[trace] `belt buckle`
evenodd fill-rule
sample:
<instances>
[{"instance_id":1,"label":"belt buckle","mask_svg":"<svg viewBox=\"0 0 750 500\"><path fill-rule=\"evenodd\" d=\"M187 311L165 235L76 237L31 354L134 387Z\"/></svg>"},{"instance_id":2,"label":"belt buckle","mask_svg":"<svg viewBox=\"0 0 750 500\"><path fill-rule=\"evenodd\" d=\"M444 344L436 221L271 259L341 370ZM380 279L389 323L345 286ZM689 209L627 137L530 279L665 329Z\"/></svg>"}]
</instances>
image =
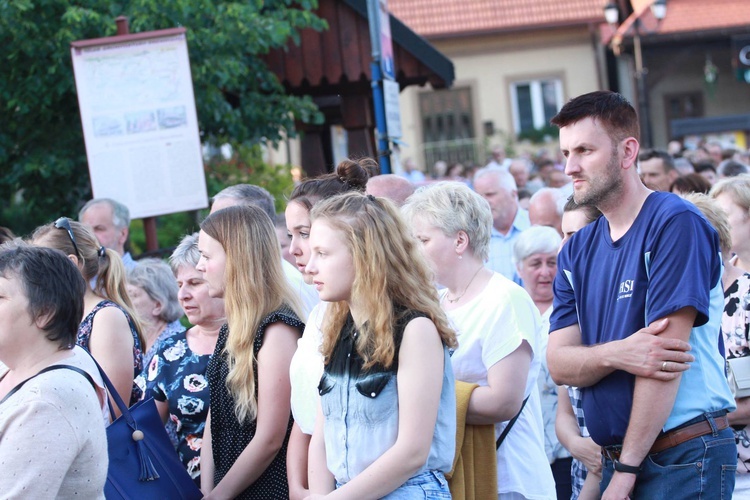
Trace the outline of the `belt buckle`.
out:
<instances>
[{"instance_id":1,"label":"belt buckle","mask_svg":"<svg viewBox=\"0 0 750 500\"><path fill-rule=\"evenodd\" d=\"M612 446L603 447L601 448L603 456L614 462L615 461L619 461L622 449L622 445L610 445Z\"/></svg>"}]
</instances>

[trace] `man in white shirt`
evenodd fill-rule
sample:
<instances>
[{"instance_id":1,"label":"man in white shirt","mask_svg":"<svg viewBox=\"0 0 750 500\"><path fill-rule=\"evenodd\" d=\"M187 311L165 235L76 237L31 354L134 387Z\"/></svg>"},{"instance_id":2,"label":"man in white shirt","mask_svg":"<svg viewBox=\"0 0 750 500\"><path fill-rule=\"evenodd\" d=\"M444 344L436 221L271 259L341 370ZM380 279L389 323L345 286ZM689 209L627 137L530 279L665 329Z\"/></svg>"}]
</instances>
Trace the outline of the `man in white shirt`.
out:
<instances>
[{"instance_id":1,"label":"man in white shirt","mask_svg":"<svg viewBox=\"0 0 750 500\"><path fill-rule=\"evenodd\" d=\"M475 191L487 200L490 206L493 218L493 227L491 233L488 267L493 270L520 284L520 279L517 274L512 259L513 244L522 231L530 227L529 213L519 206L516 185L513 176L505 170L497 167L484 167L475 173L473 184Z\"/></svg>"},{"instance_id":2,"label":"man in white shirt","mask_svg":"<svg viewBox=\"0 0 750 500\"><path fill-rule=\"evenodd\" d=\"M491 158L485 167L494 168L499 168L507 171L511 163L510 159L506 157L506 153L505 149L501 146L495 146L492 151Z\"/></svg>"}]
</instances>

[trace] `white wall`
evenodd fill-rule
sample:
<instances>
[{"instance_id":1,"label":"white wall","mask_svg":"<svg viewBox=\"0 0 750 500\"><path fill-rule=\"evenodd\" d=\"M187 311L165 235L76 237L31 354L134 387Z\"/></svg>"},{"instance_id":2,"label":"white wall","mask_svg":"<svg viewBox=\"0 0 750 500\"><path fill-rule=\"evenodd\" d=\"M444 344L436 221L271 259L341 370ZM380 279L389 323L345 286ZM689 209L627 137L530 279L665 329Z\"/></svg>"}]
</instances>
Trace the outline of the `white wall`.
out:
<instances>
[{"instance_id":1,"label":"white wall","mask_svg":"<svg viewBox=\"0 0 750 500\"><path fill-rule=\"evenodd\" d=\"M470 87L472 91L475 134L481 138L484 133L483 122L493 121L495 130L513 134L510 88L511 82L529 78L552 76L561 78L563 87L563 102L584 93L600 89L595 50L592 46L588 33L584 32L567 33L549 41L539 40L542 35L531 37L524 35L498 37L482 39L455 39L448 42L433 42L436 47L454 62L456 77L453 88ZM413 157L421 164L422 127L419 112L419 93L432 90L427 86L422 88L410 87L402 91L400 98L402 117L403 141L409 145L402 149L402 158ZM500 139L490 137L490 146Z\"/></svg>"}]
</instances>

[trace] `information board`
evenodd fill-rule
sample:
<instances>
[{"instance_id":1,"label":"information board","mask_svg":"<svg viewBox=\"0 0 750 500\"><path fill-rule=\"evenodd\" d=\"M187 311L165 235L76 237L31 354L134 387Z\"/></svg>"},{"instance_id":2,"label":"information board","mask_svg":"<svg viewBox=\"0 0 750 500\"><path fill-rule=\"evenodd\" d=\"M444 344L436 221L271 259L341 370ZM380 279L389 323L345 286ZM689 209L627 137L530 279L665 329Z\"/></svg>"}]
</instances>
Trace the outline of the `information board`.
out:
<instances>
[{"instance_id":1,"label":"information board","mask_svg":"<svg viewBox=\"0 0 750 500\"><path fill-rule=\"evenodd\" d=\"M208 206L202 154L186 38L184 28L173 29L73 42L71 49L74 72L92 187L94 197L114 198L128 207L133 219L204 208Z\"/></svg>"}]
</instances>

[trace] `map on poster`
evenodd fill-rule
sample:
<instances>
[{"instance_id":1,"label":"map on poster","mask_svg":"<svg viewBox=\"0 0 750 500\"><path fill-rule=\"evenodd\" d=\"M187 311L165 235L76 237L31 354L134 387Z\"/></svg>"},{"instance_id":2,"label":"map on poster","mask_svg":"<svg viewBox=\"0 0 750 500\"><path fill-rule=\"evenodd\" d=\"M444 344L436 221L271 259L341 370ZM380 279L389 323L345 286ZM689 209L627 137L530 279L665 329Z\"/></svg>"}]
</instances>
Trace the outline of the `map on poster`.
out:
<instances>
[{"instance_id":1,"label":"map on poster","mask_svg":"<svg viewBox=\"0 0 750 500\"><path fill-rule=\"evenodd\" d=\"M187 46L184 27L168 30L73 42L71 51L92 187L94 196L113 198L129 207L132 219L198 209L208 206L202 154Z\"/></svg>"}]
</instances>

